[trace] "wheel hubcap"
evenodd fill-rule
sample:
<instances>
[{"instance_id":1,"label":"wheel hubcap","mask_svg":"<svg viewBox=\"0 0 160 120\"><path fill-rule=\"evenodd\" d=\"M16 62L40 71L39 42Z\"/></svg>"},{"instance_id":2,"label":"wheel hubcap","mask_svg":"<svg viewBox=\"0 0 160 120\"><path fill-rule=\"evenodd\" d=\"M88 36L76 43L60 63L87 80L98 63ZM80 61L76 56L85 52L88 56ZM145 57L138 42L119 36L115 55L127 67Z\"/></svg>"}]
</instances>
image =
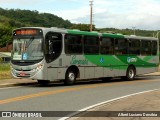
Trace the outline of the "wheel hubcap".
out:
<instances>
[{"instance_id":1,"label":"wheel hubcap","mask_svg":"<svg viewBox=\"0 0 160 120\"><path fill-rule=\"evenodd\" d=\"M69 79L72 81L74 81L75 77L74 73L69 73Z\"/></svg>"},{"instance_id":2,"label":"wheel hubcap","mask_svg":"<svg viewBox=\"0 0 160 120\"><path fill-rule=\"evenodd\" d=\"M129 72L129 77L132 78L134 77L134 70L131 69Z\"/></svg>"}]
</instances>

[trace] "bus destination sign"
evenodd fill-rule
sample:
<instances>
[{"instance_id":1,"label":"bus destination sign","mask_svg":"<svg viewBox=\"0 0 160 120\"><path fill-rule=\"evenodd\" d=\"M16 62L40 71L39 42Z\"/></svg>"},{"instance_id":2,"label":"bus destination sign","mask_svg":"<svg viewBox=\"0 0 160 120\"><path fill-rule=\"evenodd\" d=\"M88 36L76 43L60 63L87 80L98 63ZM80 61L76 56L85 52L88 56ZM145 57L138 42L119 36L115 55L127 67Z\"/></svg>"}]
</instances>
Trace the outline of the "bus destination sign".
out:
<instances>
[{"instance_id":1,"label":"bus destination sign","mask_svg":"<svg viewBox=\"0 0 160 120\"><path fill-rule=\"evenodd\" d=\"M37 30L33 29L24 29L20 30L16 30L15 33L17 35L36 35L37 34Z\"/></svg>"}]
</instances>

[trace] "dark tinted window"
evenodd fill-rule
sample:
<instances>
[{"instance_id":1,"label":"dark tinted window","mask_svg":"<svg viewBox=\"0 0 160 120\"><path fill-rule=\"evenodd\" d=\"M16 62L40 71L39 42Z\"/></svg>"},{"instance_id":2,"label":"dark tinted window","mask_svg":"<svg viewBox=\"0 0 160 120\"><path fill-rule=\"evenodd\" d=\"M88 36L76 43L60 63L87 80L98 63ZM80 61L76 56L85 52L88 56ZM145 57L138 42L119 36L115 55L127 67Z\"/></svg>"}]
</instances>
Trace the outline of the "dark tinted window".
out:
<instances>
[{"instance_id":1,"label":"dark tinted window","mask_svg":"<svg viewBox=\"0 0 160 120\"><path fill-rule=\"evenodd\" d=\"M113 54L114 50L114 39L103 37L102 36L101 45L101 54Z\"/></svg>"},{"instance_id":2,"label":"dark tinted window","mask_svg":"<svg viewBox=\"0 0 160 120\"><path fill-rule=\"evenodd\" d=\"M152 41L152 55L157 55L157 48L158 50L157 46L157 42L156 41Z\"/></svg>"},{"instance_id":3,"label":"dark tinted window","mask_svg":"<svg viewBox=\"0 0 160 120\"><path fill-rule=\"evenodd\" d=\"M74 54L74 53L78 54L82 54L82 36L78 35L74 35L68 34L65 36L65 53L68 54Z\"/></svg>"},{"instance_id":4,"label":"dark tinted window","mask_svg":"<svg viewBox=\"0 0 160 120\"><path fill-rule=\"evenodd\" d=\"M142 40L141 43L141 55L151 55L151 41L146 40Z\"/></svg>"},{"instance_id":5,"label":"dark tinted window","mask_svg":"<svg viewBox=\"0 0 160 120\"><path fill-rule=\"evenodd\" d=\"M115 54L121 55L122 54L128 54L128 41L125 39L115 39Z\"/></svg>"},{"instance_id":6,"label":"dark tinted window","mask_svg":"<svg viewBox=\"0 0 160 120\"><path fill-rule=\"evenodd\" d=\"M99 54L99 40L98 36L84 36L84 54Z\"/></svg>"},{"instance_id":7,"label":"dark tinted window","mask_svg":"<svg viewBox=\"0 0 160 120\"><path fill-rule=\"evenodd\" d=\"M132 39L130 39L129 42L129 54L132 55L140 55L140 40Z\"/></svg>"}]
</instances>

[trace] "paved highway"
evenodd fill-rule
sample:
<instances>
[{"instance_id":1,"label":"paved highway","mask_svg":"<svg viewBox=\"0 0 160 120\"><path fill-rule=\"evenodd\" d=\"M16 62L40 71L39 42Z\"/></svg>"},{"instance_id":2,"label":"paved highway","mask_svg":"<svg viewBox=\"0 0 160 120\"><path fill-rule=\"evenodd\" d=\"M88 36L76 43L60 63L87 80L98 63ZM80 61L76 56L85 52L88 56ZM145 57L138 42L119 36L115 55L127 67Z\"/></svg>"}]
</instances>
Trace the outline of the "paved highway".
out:
<instances>
[{"instance_id":1,"label":"paved highway","mask_svg":"<svg viewBox=\"0 0 160 120\"><path fill-rule=\"evenodd\" d=\"M110 100L119 97L139 92L155 89L159 89L160 83L160 77L158 76L144 76L142 77L137 77L136 80L132 81L123 81L119 79L115 79L105 83L100 81L101 80L94 81L80 82L73 86L64 86L63 84L57 83L50 84L49 86L45 87L40 86L36 84L35 85L25 86L21 86L9 88L0 88L0 111L76 111L104 101ZM54 120L61 118L60 115L59 117L45 118L48 120ZM16 120L19 118L12 118L12 120ZM42 120L39 117L38 120ZM32 119L36 119L34 118L29 118Z\"/></svg>"}]
</instances>

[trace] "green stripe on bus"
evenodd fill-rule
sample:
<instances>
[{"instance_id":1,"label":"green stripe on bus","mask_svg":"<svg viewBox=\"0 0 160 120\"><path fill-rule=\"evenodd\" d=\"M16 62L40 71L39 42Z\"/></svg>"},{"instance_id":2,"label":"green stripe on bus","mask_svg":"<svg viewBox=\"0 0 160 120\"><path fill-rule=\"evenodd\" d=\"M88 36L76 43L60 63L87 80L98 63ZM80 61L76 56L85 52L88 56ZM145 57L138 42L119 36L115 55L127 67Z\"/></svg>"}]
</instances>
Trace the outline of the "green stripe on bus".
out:
<instances>
[{"instance_id":1,"label":"green stripe on bus","mask_svg":"<svg viewBox=\"0 0 160 120\"><path fill-rule=\"evenodd\" d=\"M76 30L68 30L68 33L78 35L87 35L98 36L98 33L96 32L89 32Z\"/></svg>"},{"instance_id":2,"label":"green stripe on bus","mask_svg":"<svg viewBox=\"0 0 160 120\"><path fill-rule=\"evenodd\" d=\"M126 69L128 65L131 65L132 64L136 66L137 67L145 67L143 68L150 67L155 67L158 65L155 63L149 63L151 62L145 60L148 60L150 60L152 57L153 56L148 57L148 58L146 56L146 59L144 60L143 60L136 56L132 56L116 55L111 56L113 55L84 55L87 60L93 64L101 67L107 67L107 68L112 66L113 67L115 68L113 69ZM149 58L150 58L150 59L148 59Z\"/></svg>"}]
</instances>

